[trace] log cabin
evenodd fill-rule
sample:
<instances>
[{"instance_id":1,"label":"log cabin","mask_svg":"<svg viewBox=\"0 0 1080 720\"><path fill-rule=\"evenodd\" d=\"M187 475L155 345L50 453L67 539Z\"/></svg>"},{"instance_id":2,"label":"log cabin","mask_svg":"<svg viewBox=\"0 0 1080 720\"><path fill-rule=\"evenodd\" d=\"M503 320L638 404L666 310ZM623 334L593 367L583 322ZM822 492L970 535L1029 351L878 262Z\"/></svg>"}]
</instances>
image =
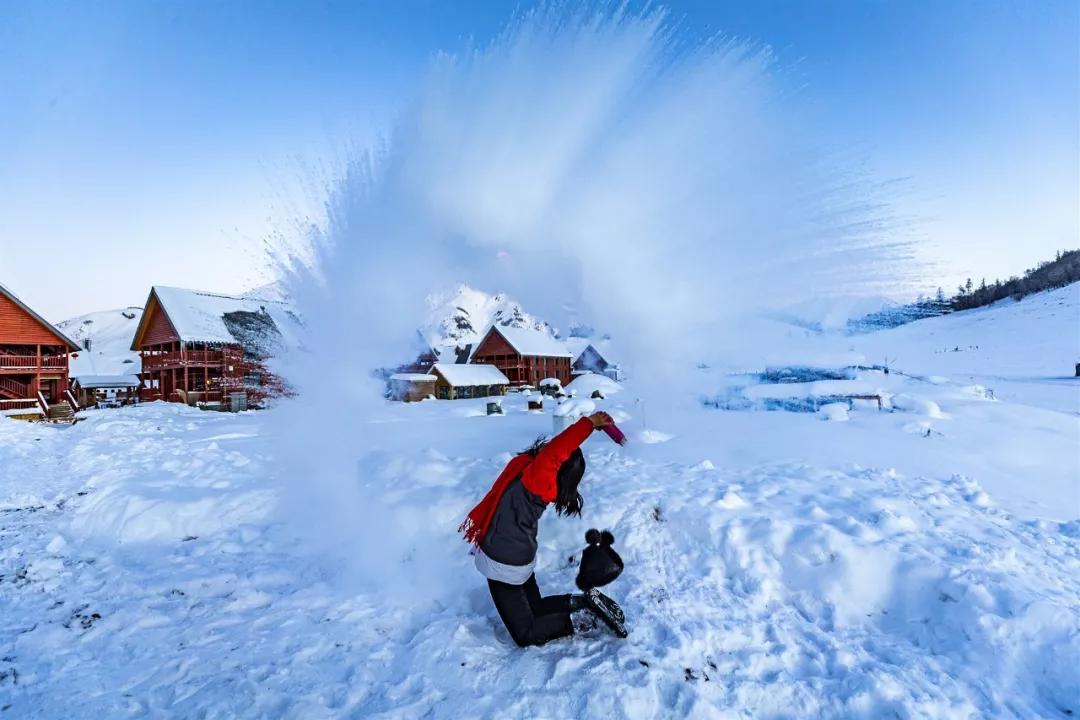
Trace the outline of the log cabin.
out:
<instances>
[{"instance_id":1,"label":"log cabin","mask_svg":"<svg viewBox=\"0 0 1080 720\"><path fill-rule=\"evenodd\" d=\"M95 407L117 407L137 402L141 383L140 376L130 374L126 375L82 375L74 377L71 382L71 390L79 404L84 408Z\"/></svg>"},{"instance_id":2,"label":"log cabin","mask_svg":"<svg viewBox=\"0 0 1080 720\"><path fill-rule=\"evenodd\" d=\"M68 419L77 405L69 390L69 355L80 350L78 345L26 305L9 289L0 284L0 414L18 417L39 417L43 415L55 419Z\"/></svg>"},{"instance_id":3,"label":"log cabin","mask_svg":"<svg viewBox=\"0 0 1080 720\"><path fill-rule=\"evenodd\" d=\"M471 359L472 364L493 364L506 375L511 386L538 385L543 379L554 378L564 385L568 384L572 378L571 363L572 355L559 340L539 331L529 329L492 326L476 346Z\"/></svg>"},{"instance_id":4,"label":"log cabin","mask_svg":"<svg viewBox=\"0 0 1080 720\"><path fill-rule=\"evenodd\" d=\"M444 400L480 398L504 395L510 382L503 372L489 364L449 364L437 363L431 367L430 374L435 377L434 385L436 398Z\"/></svg>"},{"instance_id":5,"label":"log cabin","mask_svg":"<svg viewBox=\"0 0 1080 720\"><path fill-rule=\"evenodd\" d=\"M154 285L151 291L130 348L140 353L142 362L140 399L146 401L161 400L214 407L226 405L233 394L244 394L248 407L260 407L267 398L290 394L288 386L266 368L266 361L286 348L296 346L300 320L287 303L255 297L240 297Z\"/></svg>"}]
</instances>

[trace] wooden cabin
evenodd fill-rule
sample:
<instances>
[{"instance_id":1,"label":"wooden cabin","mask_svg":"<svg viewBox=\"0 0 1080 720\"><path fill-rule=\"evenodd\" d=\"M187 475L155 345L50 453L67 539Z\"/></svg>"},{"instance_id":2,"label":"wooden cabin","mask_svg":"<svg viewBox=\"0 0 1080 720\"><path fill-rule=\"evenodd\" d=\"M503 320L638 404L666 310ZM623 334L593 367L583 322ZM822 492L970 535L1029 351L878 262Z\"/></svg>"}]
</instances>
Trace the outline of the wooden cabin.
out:
<instances>
[{"instance_id":1,"label":"wooden cabin","mask_svg":"<svg viewBox=\"0 0 1080 720\"><path fill-rule=\"evenodd\" d=\"M0 284L0 414L18 417L39 417L43 415L54 419L69 418L77 406L69 390L69 355L80 350L78 345L35 312L4 286Z\"/></svg>"},{"instance_id":2,"label":"wooden cabin","mask_svg":"<svg viewBox=\"0 0 1080 720\"><path fill-rule=\"evenodd\" d=\"M542 332L528 329L493 326L478 344L472 355L472 362L478 364L492 364L504 373L512 386L538 385L544 379L555 378L564 386L572 379L571 361L572 355L560 341Z\"/></svg>"},{"instance_id":3,"label":"wooden cabin","mask_svg":"<svg viewBox=\"0 0 1080 720\"><path fill-rule=\"evenodd\" d=\"M479 398L503 395L511 381L496 367L486 364L449 364L437 363L430 369L430 374L435 376L435 398L446 400L470 398Z\"/></svg>"},{"instance_id":4,"label":"wooden cabin","mask_svg":"<svg viewBox=\"0 0 1080 720\"><path fill-rule=\"evenodd\" d=\"M267 369L265 362L285 348L296 346L300 320L286 303L261 298L233 296L154 285L151 291L130 349L140 353L142 362L140 399L144 401L162 400L196 405L229 406L232 394L244 396L247 407L260 407L267 398L290 394L287 385Z\"/></svg>"},{"instance_id":5,"label":"wooden cabin","mask_svg":"<svg viewBox=\"0 0 1080 720\"><path fill-rule=\"evenodd\" d=\"M72 392L81 406L86 407L116 407L135 403L138 399L141 381L138 375L80 375L72 379Z\"/></svg>"}]
</instances>

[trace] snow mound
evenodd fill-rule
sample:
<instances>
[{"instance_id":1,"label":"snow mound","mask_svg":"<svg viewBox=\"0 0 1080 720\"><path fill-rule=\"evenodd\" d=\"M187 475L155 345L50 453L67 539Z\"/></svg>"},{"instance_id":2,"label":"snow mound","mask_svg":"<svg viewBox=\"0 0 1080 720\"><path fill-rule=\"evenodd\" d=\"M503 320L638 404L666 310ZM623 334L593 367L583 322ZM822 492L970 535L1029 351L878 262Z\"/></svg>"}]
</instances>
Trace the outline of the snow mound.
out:
<instances>
[{"instance_id":1,"label":"snow mound","mask_svg":"<svg viewBox=\"0 0 1080 720\"><path fill-rule=\"evenodd\" d=\"M835 422L845 421L849 420L849 406L845 403L840 402L836 403L828 403L819 408L818 413L824 420Z\"/></svg>"},{"instance_id":2,"label":"snow mound","mask_svg":"<svg viewBox=\"0 0 1080 720\"><path fill-rule=\"evenodd\" d=\"M623 385L605 376L593 373L586 373L576 376L566 387L566 391L574 391L577 397L590 397L594 391L599 390L602 395L609 397L623 390Z\"/></svg>"}]
</instances>

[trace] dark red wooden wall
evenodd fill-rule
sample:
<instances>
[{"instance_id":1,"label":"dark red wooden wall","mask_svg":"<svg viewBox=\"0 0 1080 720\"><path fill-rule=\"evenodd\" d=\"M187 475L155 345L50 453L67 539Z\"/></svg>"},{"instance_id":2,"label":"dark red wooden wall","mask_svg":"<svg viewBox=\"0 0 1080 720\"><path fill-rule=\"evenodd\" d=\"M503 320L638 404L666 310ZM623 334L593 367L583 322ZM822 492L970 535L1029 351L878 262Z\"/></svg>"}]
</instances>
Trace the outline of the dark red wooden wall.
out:
<instances>
[{"instance_id":1,"label":"dark red wooden wall","mask_svg":"<svg viewBox=\"0 0 1080 720\"><path fill-rule=\"evenodd\" d=\"M143 348L154 345L173 342L180 339L167 316L162 310L156 298L152 296L146 308L143 323L145 328L137 342L138 347Z\"/></svg>"},{"instance_id":2,"label":"dark red wooden wall","mask_svg":"<svg viewBox=\"0 0 1080 720\"><path fill-rule=\"evenodd\" d=\"M65 341L37 320L5 295L0 292L0 344L28 345L33 344L56 345L68 345Z\"/></svg>"}]
</instances>

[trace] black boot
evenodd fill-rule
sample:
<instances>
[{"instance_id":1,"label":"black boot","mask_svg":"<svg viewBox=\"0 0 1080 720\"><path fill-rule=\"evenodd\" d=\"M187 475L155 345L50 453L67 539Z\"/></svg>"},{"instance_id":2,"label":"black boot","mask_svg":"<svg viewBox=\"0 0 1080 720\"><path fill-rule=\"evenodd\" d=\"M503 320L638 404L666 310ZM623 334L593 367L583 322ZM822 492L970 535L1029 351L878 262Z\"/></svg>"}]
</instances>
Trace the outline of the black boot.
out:
<instances>
[{"instance_id":1,"label":"black boot","mask_svg":"<svg viewBox=\"0 0 1080 720\"><path fill-rule=\"evenodd\" d=\"M613 600L592 587L585 595L587 607L619 637L624 639L628 635L625 624L625 617L623 611L614 600Z\"/></svg>"}]
</instances>

